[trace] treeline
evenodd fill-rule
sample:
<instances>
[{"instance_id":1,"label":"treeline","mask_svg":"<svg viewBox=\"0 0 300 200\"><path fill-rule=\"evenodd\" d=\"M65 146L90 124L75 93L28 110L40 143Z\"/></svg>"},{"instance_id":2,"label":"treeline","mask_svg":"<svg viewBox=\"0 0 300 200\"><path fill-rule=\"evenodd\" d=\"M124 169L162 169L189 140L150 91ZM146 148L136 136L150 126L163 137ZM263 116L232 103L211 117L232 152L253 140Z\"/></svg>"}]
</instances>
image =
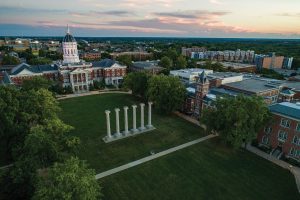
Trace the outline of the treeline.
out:
<instances>
[{"instance_id":1,"label":"treeline","mask_svg":"<svg viewBox=\"0 0 300 200\"><path fill-rule=\"evenodd\" d=\"M80 139L69 134L73 127L66 124L59 118L58 114L60 111L59 103L55 98L52 92L46 89L47 84L38 86L28 80L26 85L21 89L11 86L0 86L0 129L1 151L5 151L6 160L13 164L13 167L1 171L0 176L0 199L75 199L100 199L100 187L95 179L95 170L88 169L87 165L76 157L77 147L80 143Z\"/></svg>"}]
</instances>

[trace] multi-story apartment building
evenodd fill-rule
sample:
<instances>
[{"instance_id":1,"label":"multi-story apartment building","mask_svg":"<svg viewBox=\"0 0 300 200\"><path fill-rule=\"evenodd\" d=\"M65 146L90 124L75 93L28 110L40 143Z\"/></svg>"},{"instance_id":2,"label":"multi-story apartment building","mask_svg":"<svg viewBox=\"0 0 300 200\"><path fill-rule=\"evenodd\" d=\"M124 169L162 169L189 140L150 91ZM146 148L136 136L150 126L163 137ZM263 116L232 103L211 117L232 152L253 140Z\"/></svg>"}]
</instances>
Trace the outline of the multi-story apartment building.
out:
<instances>
[{"instance_id":1,"label":"multi-story apartment building","mask_svg":"<svg viewBox=\"0 0 300 200\"><path fill-rule=\"evenodd\" d=\"M269 108L273 115L273 119L260 131L257 137L259 145L272 149L271 154L278 158L279 158L283 155L286 157L294 159L300 162L300 104L298 103L284 102L272 105Z\"/></svg>"},{"instance_id":2,"label":"multi-story apartment building","mask_svg":"<svg viewBox=\"0 0 300 200\"><path fill-rule=\"evenodd\" d=\"M248 63L252 63L254 62L254 58L255 52L251 50L244 51L244 50L237 49L236 51L227 50L223 51L207 51L204 49L198 49L198 51L193 51L189 52L186 50L184 50L188 52L187 55L188 56L195 59L206 59L216 61L226 61L231 62Z\"/></svg>"}]
</instances>

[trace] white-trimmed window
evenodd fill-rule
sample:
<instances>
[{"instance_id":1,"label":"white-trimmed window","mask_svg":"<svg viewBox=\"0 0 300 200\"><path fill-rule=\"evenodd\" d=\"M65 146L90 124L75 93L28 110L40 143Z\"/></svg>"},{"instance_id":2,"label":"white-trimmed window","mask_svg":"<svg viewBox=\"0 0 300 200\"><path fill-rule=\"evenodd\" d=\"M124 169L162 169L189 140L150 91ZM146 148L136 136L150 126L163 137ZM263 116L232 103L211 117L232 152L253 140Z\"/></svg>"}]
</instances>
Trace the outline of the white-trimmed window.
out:
<instances>
[{"instance_id":1,"label":"white-trimmed window","mask_svg":"<svg viewBox=\"0 0 300 200\"><path fill-rule=\"evenodd\" d=\"M262 139L262 143L267 145L268 143L269 145L269 138L267 136L263 136Z\"/></svg>"},{"instance_id":2,"label":"white-trimmed window","mask_svg":"<svg viewBox=\"0 0 300 200\"><path fill-rule=\"evenodd\" d=\"M272 127L265 127L264 130L265 133L271 133L272 131Z\"/></svg>"},{"instance_id":3,"label":"white-trimmed window","mask_svg":"<svg viewBox=\"0 0 300 200\"><path fill-rule=\"evenodd\" d=\"M300 150L298 150L292 147L290 150L290 155L294 157L300 157Z\"/></svg>"},{"instance_id":4,"label":"white-trimmed window","mask_svg":"<svg viewBox=\"0 0 300 200\"><path fill-rule=\"evenodd\" d=\"M300 123L297 123L296 130L296 131L300 132Z\"/></svg>"},{"instance_id":5,"label":"white-trimmed window","mask_svg":"<svg viewBox=\"0 0 300 200\"><path fill-rule=\"evenodd\" d=\"M278 135L278 139L284 142L286 141L287 137L287 133L281 130L279 130Z\"/></svg>"},{"instance_id":6,"label":"white-trimmed window","mask_svg":"<svg viewBox=\"0 0 300 200\"><path fill-rule=\"evenodd\" d=\"M290 127L290 120L282 118L281 120L281 124L279 124L283 127L288 128Z\"/></svg>"},{"instance_id":7,"label":"white-trimmed window","mask_svg":"<svg viewBox=\"0 0 300 200\"><path fill-rule=\"evenodd\" d=\"M300 146L300 137L295 135L292 141L292 143Z\"/></svg>"}]
</instances>

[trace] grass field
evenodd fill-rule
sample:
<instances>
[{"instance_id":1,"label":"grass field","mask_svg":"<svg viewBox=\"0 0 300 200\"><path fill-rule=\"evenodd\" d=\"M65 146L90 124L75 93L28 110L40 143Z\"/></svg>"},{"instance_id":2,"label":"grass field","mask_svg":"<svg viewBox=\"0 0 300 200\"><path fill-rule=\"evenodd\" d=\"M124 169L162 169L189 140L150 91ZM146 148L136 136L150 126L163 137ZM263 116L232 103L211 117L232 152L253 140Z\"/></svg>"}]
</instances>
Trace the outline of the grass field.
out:
<instances>
[{"instance_id":1,"label":"grass field","mask_svg":"<svg viewBox=\"0 0 300 200\"><path fill-rule=\"evenodd\" d=\"M71 134L80 137L82 142L79 149L79 157L87 161L98 173L129 162L149 155L152 149L157 152L192 140L204 136L204 132L201 128L186 121L176 116L162 116L153 112L152 123L157 129L157 130L133 137L106 144L101 140L106 134L106 124L104 111L107 109L111 110L111 124L112 132L115 132L115 117L114 108L118 107L121 109L120 116L120 126L122 131L123 126L123 106L129 106L140 103L135 98L127 94L104 94L61 100L60 103L62 108L61 117L66 123L75 127ZM132 128L132 108L128 113L129 128ZM140 126L140 111L138 108L137 113L137 126ZM147 122L147 114L145 114L145 122ZM147 107L144 112L147 113Z\"/></svg>"},{"instance_id":2,"label":"grass field","mask_svg":"<svg viewBox=\"0 0 300 200\"><path fill-rule=\"evenodd\" d=\"M140 165L100 180L105 200L196 200L200 199L257 200L277 199L288 200L300 199L293 176L287 171L244 150L234 151L218 142L218 139L213 139ZM78 154L80 158L86 160L98 173L149 155L150 150L160 151L189 141L205 135L202 129L175 116L164 117L154 113L153 118L153 124L158 128L154 131L108 144L102 142L102 137L106 135L106 127L104 110L108 109L112 111L116 107L121 108L125 105L129 106L138 102L132 96L123 94L106 94L69 99L60 101L63 111L60 116L66 123L75 127L71 134L80 137L82 142ZM111 119L112 130L114 130L114 112L112 112ZM124 119L122 109L120 119ZM131 111L128 122L131 124Z\"/></svg>"},{"instance_id":3,"label":"grass field","mask_svg":"<svg viewBox=\"0 0 300 200\"><path fill-rule=\"evenodd\" d=\"M249 200L295 200L300 198L293 175L279 167L249 152L242 150L235 152L217 143L215 138L180 151L168 155L108 177L101 180L105 200L174 200Z\"/></svg>"}]
</instances>

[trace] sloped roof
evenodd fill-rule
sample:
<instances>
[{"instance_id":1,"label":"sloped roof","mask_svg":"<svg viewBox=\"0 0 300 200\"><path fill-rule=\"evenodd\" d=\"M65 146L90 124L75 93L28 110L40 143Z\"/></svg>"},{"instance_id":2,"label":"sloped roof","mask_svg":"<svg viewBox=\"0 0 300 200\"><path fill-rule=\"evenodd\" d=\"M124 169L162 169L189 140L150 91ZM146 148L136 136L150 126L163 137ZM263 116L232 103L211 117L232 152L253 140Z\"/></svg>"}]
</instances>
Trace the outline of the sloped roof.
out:
<instances>
[{"instance_id":1,"label":"sloped roof","mask_svg":"<svg viewBox=\"0 0 300 200\"><path fill-rule=\"evenodd\" d=\"M31 66L25 63L23 63L13 68L11 72L11 75L17 75L22 71L25 69L33 73L42 73L48 71L53 71L58 70L58 66L56 64L52 65L39 65Z\"/></svg>"},{"instance_id":2,"label":"sloped roof","mask_svg":"<svg viewBox=\"0 0 300 200\"><path fill-rule=\"evenodd\" d=\"M75 38L69 33L67 33L64 38L63 41L64 42L76 42Z\"/></svg>"},{"instance_id":3,"label":"sloped roof","mask_svg":"<svg viewBox=\"0 0 300 200\"><path fill-rule=\"evenodd\" d=\"M11 79L10 78L10 77L6 71L4 71L3 73L2 71L3 77L3 78L0 82L0 84L12 84L13 83Z\"/></svg>"},{"instance_id":4,"label":"sloped roof","mask_svg":"<svg viewBox=\"0 0 300 200\"><path fill-rule=\"evenodd\" d=\"M294 118L300 120L300 105L294 103L286 102L281 102L283 103L279 103L269 106L270 111L273 113L281 114L286 116L289 117Z\"/></svg>"},{"instance_id":5,"label":"sloped roof","mask_svg":"<svg viewBox=\"0 0 300 200\"><path fill-rule=\"evenodd\" d=\"M291 90L287 89L284 90L282 90L281 93L287 95L293 95L296 93Z\"/></svg>"},{"instance_id":6,"label":"sloped roof","mask_svg":"<svg viewBox=\"0 0 300 200\"><path fill-rule=\"evenodd\" d=\"M116 61L109 59L104 59L102 60L97 62L93 62L92 65L94 67L108 68L112 66L116 63L117 63Z\"/></svg>"}]
</instances>

